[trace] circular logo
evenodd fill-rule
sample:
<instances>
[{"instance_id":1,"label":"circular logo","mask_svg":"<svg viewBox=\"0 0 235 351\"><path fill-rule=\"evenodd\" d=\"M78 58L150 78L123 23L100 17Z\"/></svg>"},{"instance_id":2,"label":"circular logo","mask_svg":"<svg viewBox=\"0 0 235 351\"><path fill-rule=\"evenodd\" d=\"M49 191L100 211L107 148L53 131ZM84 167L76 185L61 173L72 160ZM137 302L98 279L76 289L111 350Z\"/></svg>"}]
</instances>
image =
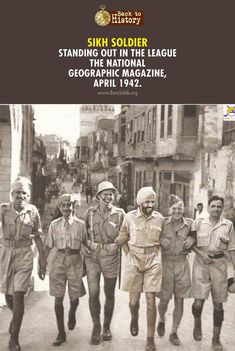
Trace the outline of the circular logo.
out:
<instances>
[{"instance_id":1,"label":"circular logo","mask_svg":"<svg viewBox=\"0 0 235 351\"><path fill-rule=\"evenodd\" d=\"M101 10L96 13L95 18L95 22L100 26L105 26L109 24L111 20L111 16L109 12L103 9L106 7L101 7Z\"/></svg>"}]
</instances>

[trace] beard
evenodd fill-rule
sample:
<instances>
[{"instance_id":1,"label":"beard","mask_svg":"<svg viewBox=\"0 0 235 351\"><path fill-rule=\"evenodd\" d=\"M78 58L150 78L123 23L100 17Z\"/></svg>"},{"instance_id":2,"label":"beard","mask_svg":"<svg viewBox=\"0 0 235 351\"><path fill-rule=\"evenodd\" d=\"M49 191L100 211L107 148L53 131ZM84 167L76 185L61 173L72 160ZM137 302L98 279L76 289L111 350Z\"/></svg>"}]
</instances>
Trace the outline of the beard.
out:
<instances>
[{"instance_id":1,"label":"beard","mask_svg":"<svg viewBox=\"0 0 235 351\"><path fill-rule=\"evenodd\" d=\"M144 214L148 216L152 214L154 210L154 207L145 207L141 206L141 210L143 213Z\"/></svg>"},{"instance_id":2,"label":"beard","mask_svg":"<svg viewBox=\"0 0 235 351\"><path fill-rule=\"evenodd\" d=\"M17 198L14 203L16 207L20 208L21 209L22 209L26 206L27 202L27 200L19 198Z\"/></svg>"}]
</instances>

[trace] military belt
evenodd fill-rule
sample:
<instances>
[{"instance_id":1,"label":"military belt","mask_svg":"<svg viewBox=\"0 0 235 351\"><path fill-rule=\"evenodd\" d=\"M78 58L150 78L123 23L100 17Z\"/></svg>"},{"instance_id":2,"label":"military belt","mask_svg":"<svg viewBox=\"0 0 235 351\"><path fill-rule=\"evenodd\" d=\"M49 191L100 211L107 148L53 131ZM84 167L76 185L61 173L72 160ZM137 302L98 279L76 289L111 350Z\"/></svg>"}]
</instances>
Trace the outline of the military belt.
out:
<instances>
[{"instance_id":1,"label":"military belt","mask_svg":"<svg viewBox=\"0 0 235 351\"><path fill-rule=\"evenodd\" d=\"M32 245L32 241L30 240L12 240L8 239L10 240L5 239L2 244L4 244L2 245L8 248L14 249L30 247Z\"/></svg>"},{"instance_id":2,"label":"military belt","mask_svg":"<svg viewBox=\"0 0 235 351\"><path fill-rule=\"evenodd\" d=\"M140 247L129 245L131 251L132 251L143 254L150 254L154 252L157 252L159 249L159 245L157 245L149 247Z\"/></svg>"},{"instance_id":3,"label":"military belt","mask_svg":"<svg viewBox=\"0 0 235 351\"><path fill-rule=\"evenodd\" d=\"M224 253L222 252L220 253L215 254L217 253L214 254L208 254L208 257L211 259L218 259L224 257Z\"/></svg>"},{"instance_id":4,"label":"military belt","mask_svg":"<svg viewBox=\"0 0 235 351\"><path fill-rule=\"evenodd\" d=\"M65 249L58 249L57 251L64 254L68 255L72 255L79 254L80 252L80 250L76 249L67 248Z\"/></svg>"},{"instance_id":5,"label":"military belt","mask_svg":"<svg viewBox=\"0 0 235 351\"><path fill-rule=\"evenodd\" d=\"M118 250L118 245L115 243L110 243L110 244L94 242L90 240L87 241L87 246L91 249L96 250L94 251L99 251L100 249L104 249L110 252L114 252Z\"/></svg>"}]
</instances>

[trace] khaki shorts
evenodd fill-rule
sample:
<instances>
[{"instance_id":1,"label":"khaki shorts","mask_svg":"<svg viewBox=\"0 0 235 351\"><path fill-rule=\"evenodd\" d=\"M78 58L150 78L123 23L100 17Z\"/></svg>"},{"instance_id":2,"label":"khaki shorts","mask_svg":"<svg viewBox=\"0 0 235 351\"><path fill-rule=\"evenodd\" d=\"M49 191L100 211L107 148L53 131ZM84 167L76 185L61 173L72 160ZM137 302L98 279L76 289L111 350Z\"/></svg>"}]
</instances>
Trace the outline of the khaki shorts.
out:
<instances>
[{"instance_id":1,"label":"khaki shorts","mask_svg":"<svg viewBox=\"0 0 235 351\"><path fill-rule=\"evenodd\" d=\"M82 296L86 294L85 288L82 280L83 270L83 265L82 258L80 254L71 255L67 255L63 253L57 251L54 256L52 262L49 277L50 295L57 297L64 297L66 288L66 284L68 280L68 290L69 298L73 300Z\"/></svg>"},{"instance_id":2,"label":"khaki shorts","mask_svg":"<svg viewBox=\"0 0 235 351\"><path fill-rule=\"evenodd\" d=\"M33 253L31 247L12 249L2 246L0 250L0 268L1 288L1 292L5 294L11 294L16 291L27 292L30 281L32 271L33 267Z\"/></svg>"},{"instance_id":3,"label":"khaki shorts","mask_svg":"<svg viewBox=\"0 0 235 351\"><path fill-rule=\"evenodd\" d=\"M92 276L97 273L102 273L105 278L115 278L118 276L119 270L119 249L114 252L110 252L105 249L101 249L97 251L90 249L90 255L86 255L85 258L86 270L87 276L92 275Z\"/></svg>"},{"instance_id":4,"label":"khaki shorts","mask_svg":"<svg viewBox=\"0 0 235 351\"><path fill-rule=\"evenodd\" d=\"M161 258L161 251L159 250L153 252L148 254L136 252L132 250L130 250L127 255L126 259L126 263L122 279L121 289L132 293L149 292L159 292L161 288L162 275Z\"/></svg>"},{"instance_id":5,"label":"khaki shorts","mask_svg":"<svg viewBox=\"0 0 235 351\"><path fill-rule=\"evenodd\" d=\"M193 297L199 299L208 299L210 291L211 291L213 301L217 303L222 303L227 301L227 265L226 258L224 257L216 259L213 259L213 262L209 264L205 264L201 258L197 254L194 259L193 267L192 284L193 289L192 292Z\"/></svg>"},{"instance_id":6,"label":"khaki shorts","mask_svg":"<svg viewBox=\"0 0 235 351\"><path fill-rule=\"evenodd\" d=\"M187 298L191 297L191 283L190 268L189 263L186 256L166 257L163 256L162 263L162 285L160 293L156 295L162 299L166 300L170 300L172 297L172 295L179 298Z\"/></svg>"}]
</instances>

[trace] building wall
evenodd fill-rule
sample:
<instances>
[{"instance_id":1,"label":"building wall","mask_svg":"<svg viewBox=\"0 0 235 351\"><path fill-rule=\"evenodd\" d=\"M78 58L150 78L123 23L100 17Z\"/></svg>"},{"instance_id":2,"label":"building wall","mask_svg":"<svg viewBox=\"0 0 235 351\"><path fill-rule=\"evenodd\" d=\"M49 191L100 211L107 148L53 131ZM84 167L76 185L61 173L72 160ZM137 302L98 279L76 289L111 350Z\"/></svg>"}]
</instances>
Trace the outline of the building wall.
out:
<instances>
[{"instance_id":1,"label":"building wall","mask_svg":"<svg viewBox=\"0 0 235 351\"><path fill-rule=\"evenodd\" d=\"M11 181L11 146L12 148L11 141L11 132L10 115L10 111L8 106L0 106L0 203L9 201L9 192Z\"/></svg>"},{"instance_id":2,"label":"building wall","mask_svg":"<svg viewBox=\"0 0 235 351\"><path fill-rule=\"evenodd\" d=\"M112 105L82 105L80 108L80 136L84 136L96 130L96 122L101 119L106 118L114 119L114 106Z\"/></svg>"},{"instance_id":3,"label":"building wall","mask_svg":"<svg viewBox=\"0 0 235 351\"><path fill-rule=\"evenodd\" d=\"M1 142L0 155L0 203L2 202L9 201L9 196L11 183L15 180L18 175L26 176L30 178L31 174L32 159L33 127L33 111L29 105L21 106L23 105L2 105L0 108L0 138ZM7 118L8 123L1 123L1 114L5 114L5 118Z\"/></svg>"}]
</instances>

